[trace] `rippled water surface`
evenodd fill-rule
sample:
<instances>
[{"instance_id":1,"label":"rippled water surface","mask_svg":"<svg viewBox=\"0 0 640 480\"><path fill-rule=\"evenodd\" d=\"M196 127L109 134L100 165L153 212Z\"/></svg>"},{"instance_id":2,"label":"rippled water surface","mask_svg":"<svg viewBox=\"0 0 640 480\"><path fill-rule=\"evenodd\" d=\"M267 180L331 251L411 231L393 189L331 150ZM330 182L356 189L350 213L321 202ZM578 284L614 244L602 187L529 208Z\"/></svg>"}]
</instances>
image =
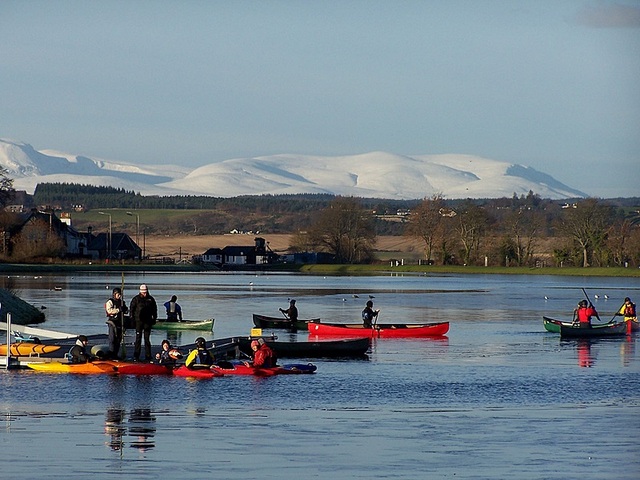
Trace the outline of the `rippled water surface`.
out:
<instances>
[{"instance_id":1,"label":"rippled water surface","mask_svg":"<svg viewBox=\"0 0 640 480\"><path fill-rule=\"evenodd\" d=\"M640 371L636 337L567 342L543 330L542 315L567 320L584 287L605 321L609 321L625 296L640 300L640 283L637 279L483 275L331 277L279 274L128 274L124 280L127 303L143 281L160 304L176 293L188 319L216 318L214 339L250 333L252 312L273 315L295 297L302 318L319 317L326 321L355 322L370 294L381 311L380 321L415 322L449 320L451 332L443 339L377 340L366 360L310 360L318 366L317 374L266 378L228 377L200 380L173 377L77 376L0 370L0 410L5 425L0 435L3 478L43 478L167 478L335 478L400 478L637 479L640 468L637 445L640 432ZM112 287L122 285L121 275L75 275L63 276L12 276L1 279L0 283L34 305L46 307L47 321L41 328L88 334L107 332L102 309ZM174 337L176 343L190 343L200 332L184 332ZM152 341L159 343L164 334L153 333Z\"/></svg>"}]
</instances>

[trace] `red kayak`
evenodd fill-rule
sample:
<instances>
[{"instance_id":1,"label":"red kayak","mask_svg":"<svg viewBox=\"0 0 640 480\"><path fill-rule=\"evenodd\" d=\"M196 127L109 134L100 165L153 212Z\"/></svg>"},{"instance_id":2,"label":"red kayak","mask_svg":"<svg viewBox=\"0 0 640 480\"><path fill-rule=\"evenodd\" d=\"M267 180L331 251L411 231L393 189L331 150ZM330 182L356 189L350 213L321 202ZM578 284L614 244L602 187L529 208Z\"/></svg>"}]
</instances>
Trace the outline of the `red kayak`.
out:
<instances>
[{"instance_id":1,"label":"red kayak","mask_svg":"<svg viewBox=\"0 0 640 480\"><path fill-rule=\"evenodd\" d=\"M184 377L208 378L219 377L223 376L223 374L215 370L208 368L188 368L184 365L181 366L173 370L173 375Z\"/></svg>"},{"instance_id":2,"label":"red kayak","mask_svg":"<svg viewBox=\"0 0 640 480\"><path fill-rule=\"evenodd\" d=\"M130 375L167 375L172 373L172 367L168 365L164 365L152 363L128 362L112 362L112 365L117 374Z\"/></svg>"},{"instance_id":3,"label":"red kayak","mask_svg":"<svg viewBox=\"0 0 640 480\"><path fill-rule=\"evenodd\" d=\"M361 324L345 324L308 322L309 335L328 336L359 337L388 338L408 338L442 336L446 334L449 329L449 322L445 322L421 324L377 324L370 328L366 328Z\"/></svg>"},{"instance_id":4,"label":"red kayak","mask_svg":"<svg viewBox=\"0 0 640 480\"><path fill-rule=\"evenodd\" d=\"M268 368L254 367L243 362L223 362L210 368L224 375L242 375L265 376L270 376L284 374L307 374L314 373L318 368L312 364L290 364Z\"/></svg>"}]
</instances>

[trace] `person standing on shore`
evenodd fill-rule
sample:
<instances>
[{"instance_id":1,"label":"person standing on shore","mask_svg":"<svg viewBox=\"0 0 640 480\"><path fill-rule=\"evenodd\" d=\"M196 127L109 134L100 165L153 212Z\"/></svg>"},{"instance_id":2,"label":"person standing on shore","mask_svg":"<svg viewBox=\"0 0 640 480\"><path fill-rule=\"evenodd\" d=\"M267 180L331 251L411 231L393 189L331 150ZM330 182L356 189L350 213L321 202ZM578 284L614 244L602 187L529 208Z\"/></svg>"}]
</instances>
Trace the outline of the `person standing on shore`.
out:
<instances>
[{"instance_id":1,"label":"person standing on shore","mask_svg":"<svg viewBox=\"0 0 640 480\"><path fill-rule=\"evenodd\" d=\"M149 294L147 284L140 285L139 294L132 298L130 305L130 310L132 318L135 324L135 329L136 333L134 345L134 361L140 361L142 337L144 334L145 352L145 361L150 362L152 359L150 337L151 330L157 319L157 305L155 299Z\"/></svg>"}]
</instances>

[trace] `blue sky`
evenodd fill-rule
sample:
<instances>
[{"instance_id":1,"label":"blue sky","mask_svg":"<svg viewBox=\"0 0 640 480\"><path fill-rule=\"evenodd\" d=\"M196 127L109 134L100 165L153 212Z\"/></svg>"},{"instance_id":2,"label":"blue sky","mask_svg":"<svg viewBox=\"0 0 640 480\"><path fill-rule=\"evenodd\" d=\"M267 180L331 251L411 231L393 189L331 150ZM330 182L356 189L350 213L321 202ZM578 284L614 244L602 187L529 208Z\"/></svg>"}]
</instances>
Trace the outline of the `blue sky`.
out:
<instances>
[{"instance_id":1,"label":"blue sky","mask_svg":"<svg viewBox=\"0 0 640 480\"><path fill-rule=\"evenodd\" d=\"M3 0L0 4L0 137L26 142L38 149L50 149L140 164L178 164L195 167L231 158L288 153L324 155L348 155L380 150L400 154L470 154L530 166L595 197L640 196L640 1L626 0L492 0L188 1L42 1Z\"/></svg>"}]
</instances>

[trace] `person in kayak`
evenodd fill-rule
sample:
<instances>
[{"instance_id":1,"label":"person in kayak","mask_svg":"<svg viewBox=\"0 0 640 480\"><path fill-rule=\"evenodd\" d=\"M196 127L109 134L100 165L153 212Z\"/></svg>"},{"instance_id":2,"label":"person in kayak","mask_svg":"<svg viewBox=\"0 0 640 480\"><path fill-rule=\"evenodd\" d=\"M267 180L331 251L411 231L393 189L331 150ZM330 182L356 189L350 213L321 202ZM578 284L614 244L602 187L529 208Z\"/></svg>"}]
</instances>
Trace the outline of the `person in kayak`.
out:
<instances>
[{"instance_id":1,"label":"person in kayak","mask_svg":"<svg viewBox=\"0 0 640 480\"><path fill-rule=\"evenodd\" d=\"M123 332L123 325L124 321L123 316L128 313L127 307L122 297L122 292L121 288L117 287L113 289L111 298L109 298L105 304L105 310L107 317L106 323L108 326L109 348L111 358L120 359L119 354Z\"/></svg>"},{"instance_id":2,"label":"person in kayak","mask_svg":"<svg viewBox=\"0 0 640 480\"><path fill-rule=\"evenodd\" d=\"M574 324L578 324L580 328L591 328L591 318L598 315L598 314L594 307L585 300L582 300L578 303L578 307L574 311Z\"/></svg>"},{"instance_id":3,"label":"person in kayak","mask_svg":"<svg viewBox=\"0 0 640 480\"><path fill-rule=\"evenodd\" d=\"M83 335L79 335L74 346L72 346L69 352L69 356L72 363L87 363L94 359L86 350L88 342L87 336Z\"/></svg>"},{"instance_id":4,"label":"person in kayak","mask_svg":"<svg viewBox=\"0 0 640 480\"><path fill-rule=\"evenodd\" d=\"M366 306L362 312L362 317L363 323L365 328L372 328L374 320L376 319L378 315L380 310L373 310L373 300L368 300Z\"/></svg>"},{"instance_id":5,"label":"person in kayak","mask_svg":"<svg viewBox=\"0 0 640 480\"><path fill-rule=\"evenodd\" d=\"M214 355L206 348L206 342L203 337L199 337L195 340L196 348L189 353L185 362L185 366L188 368L208 368L214 363L215 359Z\"/></svg>"},{"instance_id":6,"label":"person in kayak","mask_svg":"<svg viewBox=\"0 0 640 480\"><path fill-rule=\"evenodd\" d=\"M251 341L251 349L254 351L253 360L249 365L258 368L270 368L275 367L277 361L276 356L272 349L267 345L263 338Z\"/></svg>"},{"instance_id":7,"label":"person in kayak","mask_svg":"<svg viewBox=\"0 0 640 480\"><path fill-rule=\"evenodd\" d=\"M157 318L157 305L155 299L149 294L147 285L141 284L139 290L139 294L132 298L130 305L130 309L131 315L135 323L135 329L136 333L134 345L134 362L140 360L142 338L144 334L145 352L145 361L151 362L151 348L150 335L152 327L156 322Z\"/></svg>"},{"instance_id":8,"label":"person in kayak","mask_svg":"<svg viewBox=\"0 0 640 480\"><path fill-rule=\"evenodd\" d=\"M166 320L173 322L179 321L183 321L182 311L181 307L177 302L177 296L173 295L170 300L164 303L164 305L166 312Z\"/></svg>"},{"instance_id":9,"label":"person in kayak","mask_svg":"<svg viewBox=\"0 0 640 480\"><path fill-rule=\"evenodd\" d=\"M280 308L279 311L286 315L289 320L291 324L291 329L294 330L296 329L296 323L298 319L298 311L296 305L296 300L292 299L290 301L289 308L285 310L285 309Z\"/></svg>"},{"instance_id":10,"label":"person in kayak","mask_svg":"<svg viewBox=\"0 0 640 480\"><path fill-rule=\"evenodd\" d=\"M177 360L182 358L183 356L179 351L179 350L172 346L168 339L164 339L161 344L162 351L156 354L156 360L159 364L170 365L175 365Z\"/></svg>"}]
</instances>

